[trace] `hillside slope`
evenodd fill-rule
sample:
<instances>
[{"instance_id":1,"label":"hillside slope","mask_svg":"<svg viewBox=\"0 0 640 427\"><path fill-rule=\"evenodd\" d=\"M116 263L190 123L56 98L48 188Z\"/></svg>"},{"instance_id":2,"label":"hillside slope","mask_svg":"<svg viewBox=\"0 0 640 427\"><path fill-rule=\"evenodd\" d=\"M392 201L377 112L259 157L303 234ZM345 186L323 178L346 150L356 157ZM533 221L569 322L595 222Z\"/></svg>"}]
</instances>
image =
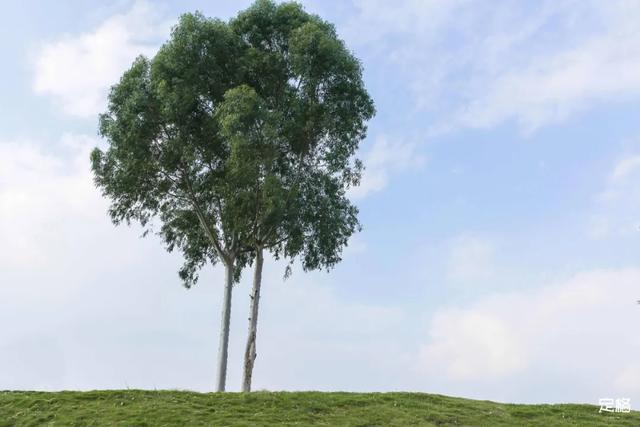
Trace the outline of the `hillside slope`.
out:
<instances>
[{"instance_id":1,"label":"hillside slope","mask_svg":"<svg viewBox=\"0 0 640 427\"><path fill-rule=\"evenodd\" d=\"M640 412L599 414L597 406L572 404L552 405L512 405L417 393L363 393L271 392L208 394L178 391L122 390L118 391L66 392L0 392L0 426L75 425L197 426L202 425L346 425L350 426L401 425L539 426L567 425L586 426L593 425L640 426Z\"/></svg>"}]
</instances>

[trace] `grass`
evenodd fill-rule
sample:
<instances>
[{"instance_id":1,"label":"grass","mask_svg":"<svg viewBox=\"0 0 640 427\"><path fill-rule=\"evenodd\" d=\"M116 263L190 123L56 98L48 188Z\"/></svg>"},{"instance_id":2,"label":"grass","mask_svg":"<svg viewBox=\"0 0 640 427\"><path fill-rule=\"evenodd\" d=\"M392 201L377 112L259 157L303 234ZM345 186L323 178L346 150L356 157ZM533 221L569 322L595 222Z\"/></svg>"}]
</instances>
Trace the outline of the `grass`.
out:
<instances>
[{"instance_id":1,"label":"grass","mask_svg":"<svg viewBox=\"0 0 640 427\"><path fill-rule=\"evenodd\" d=\"M301 392L205 393L166 391L123 390L119 391L63 392L26 392L10 391L0 392L0 426L34 426L49 425L72 426L226 426L299 425L356 426L402 426L413 425L436 426L559 426L563 425L582 426L640 426L640 412L599 414L597 406L573 404L543 405L525 405L505 404L418 393L337 393Z\"/></svg>"}]
</instances>

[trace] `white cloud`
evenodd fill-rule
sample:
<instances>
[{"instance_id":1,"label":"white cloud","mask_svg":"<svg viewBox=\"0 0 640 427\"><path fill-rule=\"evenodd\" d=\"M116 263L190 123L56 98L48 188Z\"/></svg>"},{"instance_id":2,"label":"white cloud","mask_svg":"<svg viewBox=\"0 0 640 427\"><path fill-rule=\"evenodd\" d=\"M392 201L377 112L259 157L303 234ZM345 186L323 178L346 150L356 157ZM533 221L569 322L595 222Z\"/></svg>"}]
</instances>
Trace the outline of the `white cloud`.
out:
<instances>
[{"instance_id":1,"label":"white cloud","mask_svg":"<svg viewBox=\"0 0 640 427\"><path fill-rule=\"evenodd\" d=\"M431 344L424 347L421 352L422 364L421 368L426 372L443 370L454 380L497 379L516 372L524 367L526 363L526 355L523 351L522 344L518 342L518 334L507 326L500 318L490 313L459 310L454 309L441 312L434 316L431 325Z\"/></svg>"},{"instance_id":2,"label":"white cloud","mask_svg":"<svg viewBox=\"0 0 640 427\"><path fill-rule=\"evenodd\" d=\"M416 144L408 142L396 141L390 141L386 136L381 136L376 139L373 145L365 155L363 160L365 167L360 186L349 189L349 195L354 198L362 198L374 192L380 191L386 188L391 174L401 172L419 167L423 165L425 160L423 156L418 153Z\"/></svg>"},{"instance_id":3,"label":"white cloud","mask_svg":"<svg viewBox=\"0 0 640 427\"><path fill-rule=\"evenodd\" d=\"M460 283L479 282L491 278L494 273L494 248L492 243L488 240L477 236L469 235L462 235L451 240L449 244L449 253L447 263L447 275L450 281Z\"/></svg>"},{"instance_id":4,"label":"white cloud","mask_svg":"<svg viewBox=\"0 0 640 427\"><path fill-rule=\"evenodd\" d=\"M637 172L640 167L640 155L629 155L619 161L612 169L605 184L604 189L596 195L594 206L587 225L587 232L590 237L597 239L635 235L637 236L640 230L640 176Z\"/></svg>"},{"instance_id":5,"label":"white cloud","mask_svg":"<svg viewBox=\"0 0 640 427\"><path fill-rule=\"evenodd\" d=\"M353 2L358 14L345 27L346 37L357 43L377 43L391 36L399 34L420 34L427 42L431 41L449 20L455 17L454 15L465 2L458 0L408 0L398 1L393 4L383 0L357 0ZM377 29L374 31L361 31L364 25Z\"/></svg>"},{"instance_id":6,"label":"white cloud","mask_svg":"<svg viewBox=\"0 0 640 427\"><path fill-rule=\"evenodd\" d=\"M3 261L22 266L28 266L37 263L50 262L52 255L48 250L53 242L60 244L67 240L59 227L68 224L70 217L83 220L95 220L100 208L107 209L93 186L89 169L89 151L99 143L95 138L79 135L66 134L50 153L45 152L36 144L24 141L0 143L0 233L5 241L11 242L11 247L1 246L0 251ZM54 154L55 149L64 154Z\"/></svg>"},{"instance_id":7,"label":"white cloud","mask_svg":"<svg viewBox=\"0 0 640 427\"><path fill-rule=\"evenodd\" d=\"M513 120L528 132L543 126L559 122L602 103L640 98L640 30L637 25L640 15L640 6L637 2L622 0L583 2L571 0L543 2L534 6L524 2L436 1L421 2L409 0L395 2L356 2L357 15L347 24L346 35L351 41L367 48L377 61L399 71L412 91L414 106L438 113L430 132L436 133L464 127L489 128Z\"/></svg>"},{"instance_id":8,"label":"white cloud","mask_svg":"<svg viewBox=\"0 0 640 427\"><path fill-rule=\"evenodd\" d=\"M530 131L547 124L563 121L571 115L589 108L596 103L612 100L636 98L640 93L640 32L631 33L613 30L609 33L598 36L574 48L550 55L539 55L523 66L512 68L494 76L484 92L464 106L459 116L460 123L467 126L487 128L509 119L514 119L526 130Z\"/></svg>"},{"instance_id":9,"label":"white cloud","mask_svg":"<svg viewBox=\"0 0 640 427\"><path fill-rule=\"evenodd\" d=\"M111 85L115 84L122 73L138 55L152 56L163 37L167 37L169 24L161 20L156 5L143 1L136 1L127 13L112 16L107 19L95 30L78 35L66 35L56 40L44 43L35 54L35 72L34 89L37 93L51 96L66 114L81 117L92 117L105 110L108 91Z\"/></svg>"},{"instance_id":10,"label":"white cloud","mask_svg":"<svg viewBox=\"0 0 640 427\"><path fill-rule=\"evenodd\" d=\"M636 303L640 290L640 269L622 269L618 270L595 270L577 274L568 280L557 282L537 289L495 294L482 298L470 306L441 308L433 317L429 327L429 342L424 345L421 352L421 369L432 381L449 380L449 387L466 395L475 395L474 390L480 387L485 391L484 397L495 398L506 394L513 398L523 393L525 389L534 390L541 387L548 393L546 399L553 399L554 390L573 390L573 398L594 403L601 396L626 396L630 393L634 399L640 399L640 389L634 386L638 373L636 361L640 350L640 337L633 333L640 309Z\"/></svg>"},{"instance_id":11,"label":"white cloud","mask_svg":"<svg viewBox=\"0 0 640 427\"><path fill-rule=\"evenodd\" d=\"M640 364L636 363L632 363L627 366L621 369L619 373L614 380L614 387L621 390L621 391L629 393L629 392L640 393Z\"/></svg>"},{"instance_id":12,"label":"white cloud","mask_svg":"<svg viewBox=\"0 0 640 427\"><path fill-rule=\"evenodd\" d=\"M610 180L613 182L619 182L627 177L637 170L640 166L640 156L631 156L620 161L615 167L611 175Z\"/></svg>"}]
</instances>

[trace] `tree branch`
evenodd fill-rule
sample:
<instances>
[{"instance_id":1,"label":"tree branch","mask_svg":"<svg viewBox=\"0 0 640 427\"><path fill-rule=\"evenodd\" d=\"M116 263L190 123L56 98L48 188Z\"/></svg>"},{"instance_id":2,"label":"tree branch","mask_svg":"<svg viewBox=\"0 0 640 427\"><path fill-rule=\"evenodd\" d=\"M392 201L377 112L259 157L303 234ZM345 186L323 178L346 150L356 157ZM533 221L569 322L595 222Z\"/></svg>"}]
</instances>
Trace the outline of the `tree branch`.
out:
<instances>
[{"instance_id":1,"label":"tree branch","mask_svg":"<svg viewBox=\"0 0 640 427\"><path fill-rule=\"evenodd\" d=\"M219 255L226 263L230 263L230 254L226 253L221 246L216 230L211 227L208 223L194 193L193 189L189 180L186 174L182 176L187 186L188 191L191 197L191 202L193 206L197 216L202 226L212 242L215 248Z\"/></svg>"}]
</instances>

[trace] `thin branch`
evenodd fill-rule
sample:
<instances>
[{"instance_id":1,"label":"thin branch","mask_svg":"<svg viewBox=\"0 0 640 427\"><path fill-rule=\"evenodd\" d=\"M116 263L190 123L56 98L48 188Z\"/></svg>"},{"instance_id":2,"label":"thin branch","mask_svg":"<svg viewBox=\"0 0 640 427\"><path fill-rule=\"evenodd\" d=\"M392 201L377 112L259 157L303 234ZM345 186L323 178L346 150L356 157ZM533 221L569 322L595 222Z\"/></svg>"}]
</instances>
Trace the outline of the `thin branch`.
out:
<instances>
[{"instance_id":1,"label":"thin branch","mask_svg":"<svg viewBox=\"0 0 640 427\"><path fill-rule=\"evenodd\" d=\"M196 212L198 218L206 233L207 233L220 257L224 259L226 262L230 262L230 257L222 248L219 241L219 237L217 235L216 230L212 229L210 225L207 222L200 206L197 201L192 187L190 182L184 171L182 172L186 175L182 175L185 182L186 182L188 191L191 196L191 202Z\"/></svg>"}]
</instances>

